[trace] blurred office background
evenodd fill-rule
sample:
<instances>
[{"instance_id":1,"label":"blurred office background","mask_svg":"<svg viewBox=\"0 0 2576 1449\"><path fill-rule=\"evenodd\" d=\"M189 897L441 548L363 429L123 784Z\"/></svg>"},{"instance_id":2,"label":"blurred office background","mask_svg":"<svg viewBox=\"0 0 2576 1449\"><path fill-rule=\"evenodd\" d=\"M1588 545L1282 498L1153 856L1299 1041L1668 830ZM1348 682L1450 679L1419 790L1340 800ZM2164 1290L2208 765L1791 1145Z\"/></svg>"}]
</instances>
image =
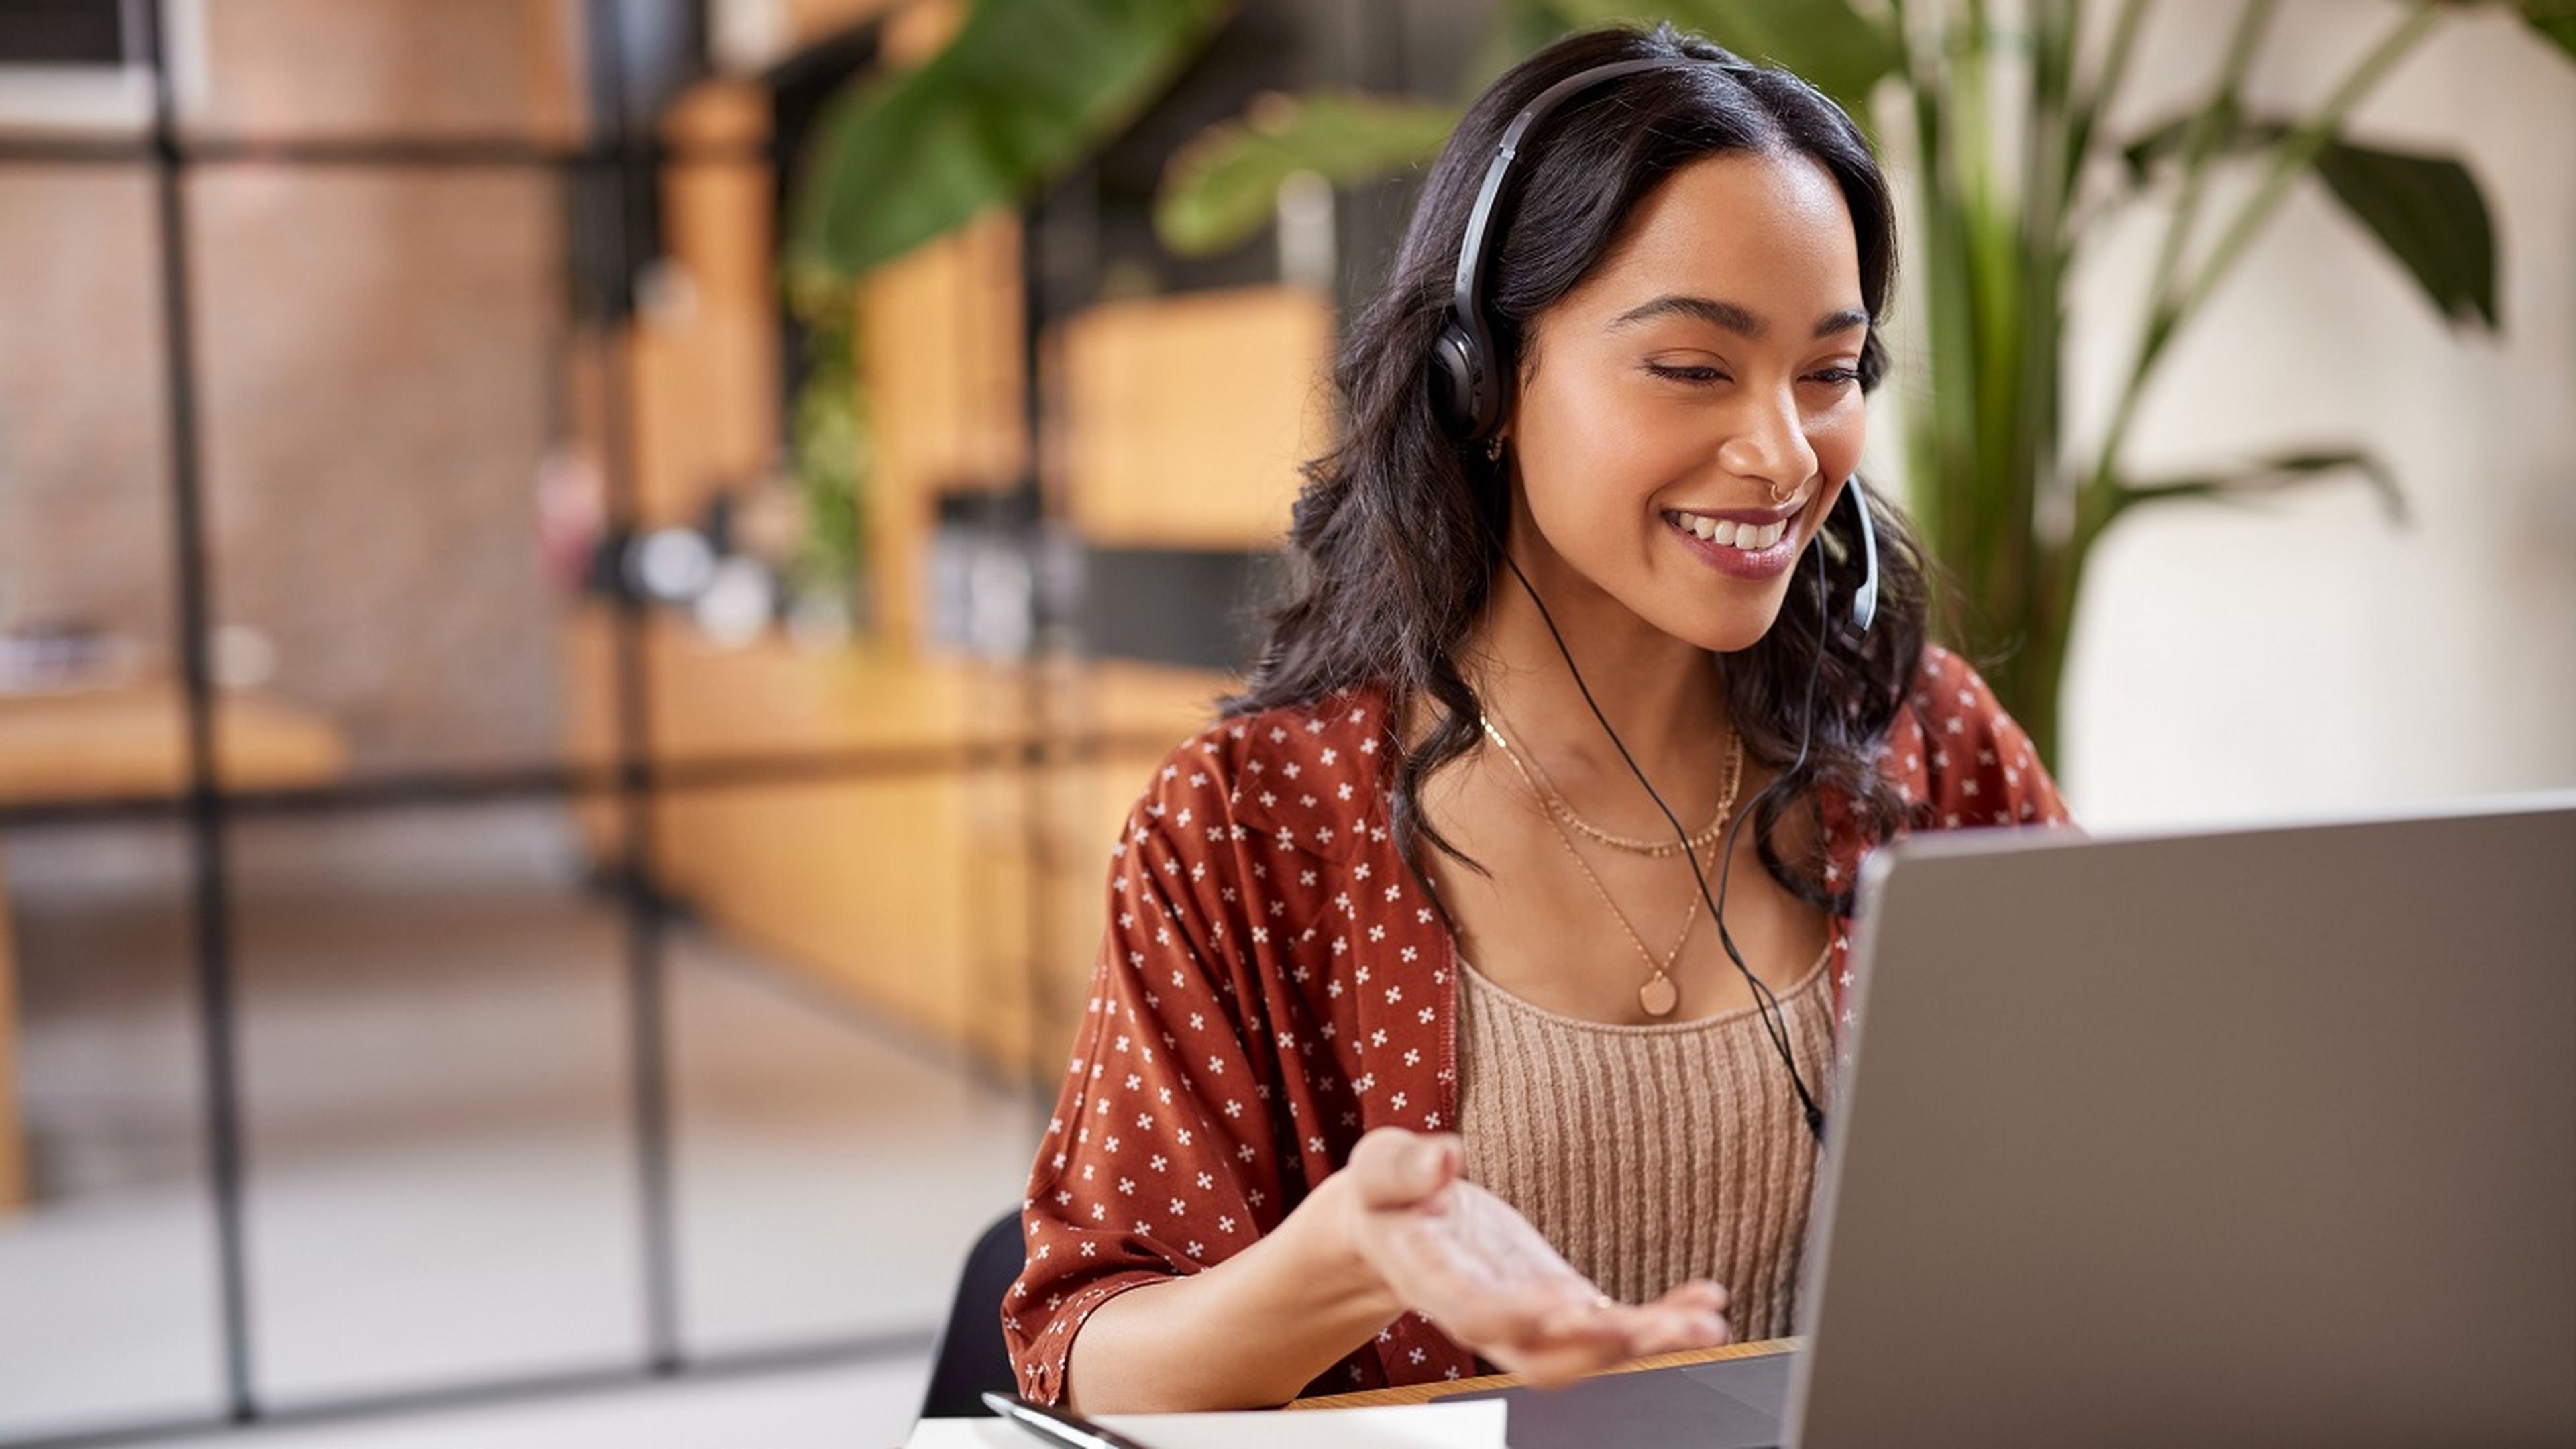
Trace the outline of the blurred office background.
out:
<instances>
[{"instance_id":1,"label":"blurred office background","mask_svg":"<svg viewBox=\"0 0 2576 1449\"><path fill-rule=\"evenodd\" d=\"M853 93L900 83L1017 6L956 0L8 0L0 5L0 1445L260 1437L329 1443L895 1443L905 1431L965 1245L1017 1195L1088 974L1111 833L1150 768L1242 666L1301 460L1332 435L1320 369L1403 224L1407 176L1289 174L1239 245L1177 247L1155 208L1208 128L1318 92L1456 102L1542 7L1489 0L1258 0L1189 6L1151 83L1026 190L861 271L784 274L780 260ZM2246 113L2307 114L2420 9L2428 22L2341 127L2374 148L2459 161L2489 218L2496 327L2427 298L2452 233L2376 246L2327 186L2295 186L2140 398L2122 457L2143 476L2196 477L2284 449L2366 449L2407 497L2397 525L2371 489L2322 476L2245 503L2156 503L2094 550L2066 654L2056 761L2079 815L2096 828L2236 821L2576 783L2576 62L2523 7L2297 0L2271 7L2240 87ZM2075 453L2117 414L2169 208L2155 199L2105 218L2064 288L2063 433ZM2108 128L2139 133L2205 99L2246 7L2232 0L2147 5ZM1913 276L1871 468L1901 494L1927 353ZM2257 195L2250 166L2210 169L2213 219ZM2132 6L2077 5L2097 57Z\"/></svg>"}]
</instances>

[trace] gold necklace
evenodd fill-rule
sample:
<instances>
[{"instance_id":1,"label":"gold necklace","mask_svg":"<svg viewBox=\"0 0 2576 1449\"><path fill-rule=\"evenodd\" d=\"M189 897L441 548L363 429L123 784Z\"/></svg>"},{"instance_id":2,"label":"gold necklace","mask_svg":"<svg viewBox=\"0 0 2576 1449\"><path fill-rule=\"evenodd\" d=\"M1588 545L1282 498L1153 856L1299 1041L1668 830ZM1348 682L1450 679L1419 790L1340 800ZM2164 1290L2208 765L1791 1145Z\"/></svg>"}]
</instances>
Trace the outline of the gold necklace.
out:
<instances>
[{"instance_id":1,"label":"gold necklace","mask_svg":"<svg viewBox=\"0 0 2576 1449\"><path fill-rule=\"evenodd\" d=\"M1685 843L1675 840L1650 840L1614 834L1578 816L1533 759L1525 763L1492 721L1480 715L1480 723L1488 737L1499 747L1530 786L1552 818L1560 820L1586 836L1612 848L1662 859L1681 853ZM1706 827L1688 837L1687 847L1695 860L1718 843L1738 797L1745 760L1741 734L1731 736L1726 784L1714 818Z\"/></svg>"},{"instance_id":2,"label":"gold necklace","mask_svg":"<svg viewBox=\"0 0 2576 1449\"><path fill-rule=\"evenodd\" d=\"M1657 960L1557 819L1547 794L1490 721L1479 717L1487 734L1496 741L1539 803L1557 839L1649 968L1649 977L1638 989L1639 1006L1650 1016L1661 1019L1671 1014L1679 1004L1679 991L1671 972L1692 933L1702 901L1696 877L1679 937L1666 957ZM1697 877L1697 851L1692 855L1692 871ZM1728 805L1731 809L1733 790L1730 785Z\"/></svg>"}]
</instances>

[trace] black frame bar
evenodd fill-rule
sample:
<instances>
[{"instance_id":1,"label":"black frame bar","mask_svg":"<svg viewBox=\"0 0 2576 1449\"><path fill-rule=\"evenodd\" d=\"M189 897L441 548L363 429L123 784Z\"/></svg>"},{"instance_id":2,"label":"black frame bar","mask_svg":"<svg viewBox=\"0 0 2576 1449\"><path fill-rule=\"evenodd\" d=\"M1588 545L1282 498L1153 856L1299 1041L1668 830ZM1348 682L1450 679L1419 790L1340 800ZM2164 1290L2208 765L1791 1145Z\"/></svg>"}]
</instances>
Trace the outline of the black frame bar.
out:
<instances>
[{"instance_id":1,"label":"black frame bar","mask_svg":"<svg viewBox=\"0 0 2576 1449\"><path fill-rule=\"evenodd\" d=\"M650 752L649 683L643 604L631 589L617 590L613 640L614 739L619 768L617 811L621 840L619 871L626 952L631 1084L642 1242L647 1371L656 1376L674 1375L682 1362L677 1306L669 1072L667 920L653 889L655 830L646 770ZM592 66L600 67L620 222L607 236L619 288L630 289L638 261L633 243L638 217L649 217L656 171L627 152L630 124L621 0L592 0L586 7ZM607 348L602 427L610 519L621 525L639 517L626 348ZM632 315L622 296L614 315Z\"/></svg>"},{"instance_id":2,"label":"black frame bar","mask_svg":"<svg viewBox=\"0 0 2576 1449\"><path fill-rule=\"evenodd\" d=\"M159 4L137 6L144 61L152 74L155 215L158 224L171 475L172 543L177 581L178 633L187 757L187 811L192 869L191 907L213 1213L215 1224L225 1413L236 1424L257 1417L250 1335L244 1206L244 1150L235 1049L237 1038L224 802L217 787L212 685L207 649L210 588L208 548L204 528L202 457L195 398L194 315L183 169L178 163L176 110Z\"/></svg>"}]
</instances>

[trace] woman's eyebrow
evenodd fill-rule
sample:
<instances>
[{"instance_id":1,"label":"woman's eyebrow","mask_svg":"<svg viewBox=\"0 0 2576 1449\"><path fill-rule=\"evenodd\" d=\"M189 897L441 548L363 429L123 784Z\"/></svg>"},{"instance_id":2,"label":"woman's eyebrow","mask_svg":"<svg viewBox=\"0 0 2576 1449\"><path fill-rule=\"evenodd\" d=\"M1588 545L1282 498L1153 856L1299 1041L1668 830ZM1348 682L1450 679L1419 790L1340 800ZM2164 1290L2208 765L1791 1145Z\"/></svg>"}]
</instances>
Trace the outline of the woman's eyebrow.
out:
<instances>
[{"instance_id":1,"label":"woman's eyebrow","mask_svg":"<svg viewBox=\"0 0 2576 1449\"><path fill-rule=\"evenodd\" d=\"M1762 341L1769 333L1768 321L1738 303L1692 295L1665 294L1633 308L1613 319L1608 330L1614 331L1661 316L1679 314L1697 318L1754 342ZM1816 340L1869 325L1869 316L1863 308L1849 307L1829 313L1816 324L1812 335Z\"/></svg>"}]
</instances>

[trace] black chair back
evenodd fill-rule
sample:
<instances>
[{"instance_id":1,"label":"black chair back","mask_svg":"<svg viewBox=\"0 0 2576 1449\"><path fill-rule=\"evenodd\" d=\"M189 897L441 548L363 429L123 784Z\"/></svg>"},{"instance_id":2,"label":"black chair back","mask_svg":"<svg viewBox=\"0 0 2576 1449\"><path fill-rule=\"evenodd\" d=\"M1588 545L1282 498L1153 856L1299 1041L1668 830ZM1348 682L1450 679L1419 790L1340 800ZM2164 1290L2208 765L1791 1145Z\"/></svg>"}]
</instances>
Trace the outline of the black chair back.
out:
<instances>
[{"instance_id":1,"label":"black chair back","mask_svg":"<svg viewBox=\"0 0 2576 1449\"><path fill-rule=\"evenodd\" d=\"M1013 1210L994 1222L978 1239L968 1254L947 1320L936 1347L921 1417L975 1417L989 1413L979 1398L983 1392L1014 1393L1017 1381L1004 1344L1000 1319L1002 1301L1025 1264L1020 1212Z\"/></svg>"}]
</instances>

